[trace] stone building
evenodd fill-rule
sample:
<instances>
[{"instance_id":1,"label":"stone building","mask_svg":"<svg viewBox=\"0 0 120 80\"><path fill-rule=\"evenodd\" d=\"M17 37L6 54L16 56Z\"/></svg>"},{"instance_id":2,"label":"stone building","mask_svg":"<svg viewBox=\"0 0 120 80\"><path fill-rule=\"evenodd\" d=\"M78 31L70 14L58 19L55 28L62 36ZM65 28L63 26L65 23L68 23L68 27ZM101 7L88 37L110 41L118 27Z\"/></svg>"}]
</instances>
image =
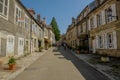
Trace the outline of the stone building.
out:
<instances>
[{"instance_id":1,"label":"stone building","mask_svg":"<svg viewBox=\"0 0 120 80\"><path fill-rule=\"evenodd\" d=\"M93 53L106 54L108 54L110 56L114 56L118 57L119 56L120 58L120 36L119 38L120 30L120 8L119 10L120 6L120 1L118 0L96 0L95 3L95 8L92 10L91 11L88 16L89 17L89 21L90 37L90 46Z\"/></svg>"},{"instance_id":2,"label":"stone building","mask_svg":"<svg viewBox=\"0 0 120 80\"><path fill-rule=\"evenodd\" d=\"M75 26L77 26L77 41L74 41L79 45L88 45L89 47L89 51L93 52L94 53L102 54L106 54L110 56L113 56L120 57L120 36L119 38L120 30L120 0L94 0L94 1L87 5L83 10L77 17ZM66 35L67 43L70 44L72 39L76 39L71 35L76 31L73 31L73 29L70 24L67 30Z\"/></svg>"},{"instance_id":3,"label":"stone building","mask_svg":"<svg viewBox=\"0 0 120 80\"><path fill-rule=\"evenodd\" d=\"M70 26L69 24L69 26L66 33L66 41L67 45L73 48L76 48L77 46L77 33L76 20L75 18L72 18L72 22Z\"/></svg>"},{"instance_id":4,"label":"stone building","mask_svg":"<svg viewBox=\"0 0 120 80\"><path fill-rule=\"evenodd\" d=\"M88 49L89 45L89 37L88 24L88 17L87 16L89 12L89 8L87 5L83 10L77 17L76 25L77 27L77 36L78 40L77 38L77 43L80 48L85 49L85 48Z\"/></svg>"},{"instance_id":5,"label":"stone building","mask_svg":"<svg viewBox=\"0 0 120 80\"><path fill-rule=\"evenodd\" d=\"M30 28L31 16L28 12L26 8L21 4L22 3L18 1L20 0L4 0L2 1L4 2L0 1L0 4L3 6L0 11L1 11L0 14L0 56L6 56L15 55L19 56L24 54L24 52L29 53L30 51Z\"/></svg>"},{"instance_id":6,"label":"stone building","mask_svg":"<svg viewBox=\"0 0 120 80\"><path fill-rule=\"evenodd\" d=\"M44 41L44 35L49 34L43 31L47 31L42 27L46 24L40 22L39 19L39 15L36 20L34 9L26 9L24 5L19 1L21 0L0 0L0 6L3 6L0 9L0 58L7 58L8 56L12 56L19 57L24 55L28 53L32 53L33 52L38 51L40 46L44 47L45 46Z\"/></svg>"},{"instance_id":7,"label":"stone building","mask_svg":"<svg viewBox=\"0 0 120 80\"><path fill-rule=\"evenodd\" d=\"M53 32L52 26L48 25L47 30L48 28L48 37L50 44L49 42L49 46L50 46L54 45L56 41L55 40L55 36Z\"/></svg>"}]
</instances>

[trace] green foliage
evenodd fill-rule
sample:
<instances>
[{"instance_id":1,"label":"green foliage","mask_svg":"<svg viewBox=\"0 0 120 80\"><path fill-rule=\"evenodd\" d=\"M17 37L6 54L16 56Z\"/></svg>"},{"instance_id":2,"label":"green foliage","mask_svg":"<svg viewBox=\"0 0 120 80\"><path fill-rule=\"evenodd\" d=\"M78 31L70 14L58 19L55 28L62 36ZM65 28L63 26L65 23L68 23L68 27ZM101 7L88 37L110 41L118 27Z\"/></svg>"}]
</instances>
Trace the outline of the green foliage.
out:
<instances>
[{"instance_id":1,"label":"green foliage","mask_svg":"<svg viewBox=\"0 0 120 80\"><path fill-rule=\"evenodd\" d=\"M39 50L41 53L43 49L42 45L40 48L39 46Z\"/></svg>"},{"instance_id":2,"label":"green foliage","mask_svg":"<svg viewBox=\"0 0 120 80\"><path fill-rule=\"evenodd\" d=\"M12 56L10 57L9 58L8 65L15 64L16 64L16 59Z\"/></svg>"},{"instance_id":3,"label":"green foliage","mask_svg":"<svg viewBox=\"0 0 120 80\"><path fill-rule=\"evenodd\" d=\"M50 25L52 26L54 34L55 34L55 38L57 42L60 38L60 31L57 24L55 17L53 17Z\"/></svg>"}]
</instances>

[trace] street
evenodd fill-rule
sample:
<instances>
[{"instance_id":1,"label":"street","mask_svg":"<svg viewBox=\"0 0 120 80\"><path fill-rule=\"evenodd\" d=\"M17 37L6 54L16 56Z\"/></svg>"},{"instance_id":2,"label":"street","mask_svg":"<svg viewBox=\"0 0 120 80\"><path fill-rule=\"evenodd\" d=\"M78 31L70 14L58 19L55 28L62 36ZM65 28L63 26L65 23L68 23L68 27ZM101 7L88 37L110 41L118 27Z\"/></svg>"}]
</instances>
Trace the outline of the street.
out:
<instances>
[{"instance_id":1,"label":"street","mask_svg":"<svg viewBox=\"0 0 120 80\"><path fill-rule=\"evenodd\" d=\"M63 48L57 49L58 48L53 48L49 50L47 50L49 51L42 56L35 62L26 69L19 75L14 79L12 80L111 80L109 79L105 76L87 64L73 55L70 51L71 50L64 50Z\"/></svg>"}]
</instances>

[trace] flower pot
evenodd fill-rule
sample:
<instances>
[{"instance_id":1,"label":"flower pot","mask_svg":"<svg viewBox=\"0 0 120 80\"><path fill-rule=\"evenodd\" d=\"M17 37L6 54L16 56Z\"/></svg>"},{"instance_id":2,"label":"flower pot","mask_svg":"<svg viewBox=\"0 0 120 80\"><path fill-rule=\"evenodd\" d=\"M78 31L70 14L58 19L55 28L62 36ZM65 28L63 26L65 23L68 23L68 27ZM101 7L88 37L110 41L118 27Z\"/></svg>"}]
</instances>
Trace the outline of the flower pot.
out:
<instances>
[{"instance_id":1,"label":"flower pot","mask_svg":"<svg viewBox=\"0 0 120 80\"><path fill-rule=\"evenodd\" d=\"M102 62L109 62L110 61L108 56L102 56L101 59Z\"/></svg>"},{"instance_id":2,"label":"flower pot","mask_svg":"<svg viewBox=\"0 0 120 80\"><path fill-rule=\"evenodd\" d=\"M81 51L77 50L77 54L80 54L80 52Z\"/></svg>"},{"instance_id":3,"label":"flower pot","mask_svg":"<svg viewBox=\"0 0 120 80\"><path fill-rule=\"evenodd\" d=\"M15 70L16 68L16 64L10 64L9 66L9 70Z\"/></svg>"}]
</instances>

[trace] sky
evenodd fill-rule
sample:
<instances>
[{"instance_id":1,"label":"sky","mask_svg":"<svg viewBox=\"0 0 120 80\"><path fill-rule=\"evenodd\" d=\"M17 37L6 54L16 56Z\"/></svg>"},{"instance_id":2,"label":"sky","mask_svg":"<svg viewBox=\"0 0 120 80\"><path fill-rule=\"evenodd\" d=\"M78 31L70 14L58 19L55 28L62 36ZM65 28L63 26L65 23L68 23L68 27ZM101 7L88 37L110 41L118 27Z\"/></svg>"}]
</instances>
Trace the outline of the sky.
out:
<instances>
[{"instance_id":1,"label":"sky","mask_svg":"<svg viewBox=\"0 0 120 80\"><path fill-rule=\"evenodd\" d=\"M43 18L45 17L46 18L46 22L48 26L50 24L53 17L57 18L56 19L56 21L61 32L61 34L66 33L66 31L68 27L68 25L70 25L72 21L72 17L76 18L80 13L89 3L93 1L94 0L21 0L25 7L27 8L31 8L35 10L36 14L40 14L42 19Z\"/></svg>"}]
</instances>

